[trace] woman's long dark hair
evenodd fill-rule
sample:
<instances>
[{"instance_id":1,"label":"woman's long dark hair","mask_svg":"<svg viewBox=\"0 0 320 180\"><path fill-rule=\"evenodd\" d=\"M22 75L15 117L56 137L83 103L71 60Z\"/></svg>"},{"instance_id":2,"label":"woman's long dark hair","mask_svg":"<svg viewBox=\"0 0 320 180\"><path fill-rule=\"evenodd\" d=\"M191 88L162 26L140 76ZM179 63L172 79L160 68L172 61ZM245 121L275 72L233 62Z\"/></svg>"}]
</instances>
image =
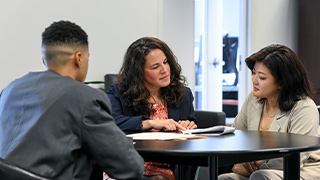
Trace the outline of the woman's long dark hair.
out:
<instances>
[{"instance_id":1,"label":"woman's long dark hair","mask_svg":"<svg viewBox=\"0 0 320 180\"><path fill-rule=\"evenodd\" d=\"M250 56L245 61L249 69L252 71L256 62L260 62L264 64L270 71L276 82L281 88L278 98L278 102L280 110L284 111L288 111L292 109L298 100L308 97L312 98L314 91L303 64L296 54L292 50L287 47L283 45L271 45L264 48ZM259 103L264 103L266 98L261 98Z\"/></svg>"},{"instance_id":2,"label":"woman's long dark hair","mask_svg":"<svg viewBox=\"0 0 320 180\"><path fill-rule=\"evenodd\" d=\"M132 108L138 115L150 115L154 110L150 108L150 103L147 101L150 97L150 93L143 83L144 67L146 61L145 57L153 50L158 49L162 50L166 57L170 67L170 84L166 87L161 88L161 98L165 100L169 104L173 105L177 107L181 102L183 95L183 88L185 85L185 78L181 74L181 66L177 62L176 58L166 43L156 38L152 37L144 37L137 40L131 44L128 48L126 52L122 66L120 70L117 82L119 90L123 97L125 105Z\"/></svg>"}]
</instances>

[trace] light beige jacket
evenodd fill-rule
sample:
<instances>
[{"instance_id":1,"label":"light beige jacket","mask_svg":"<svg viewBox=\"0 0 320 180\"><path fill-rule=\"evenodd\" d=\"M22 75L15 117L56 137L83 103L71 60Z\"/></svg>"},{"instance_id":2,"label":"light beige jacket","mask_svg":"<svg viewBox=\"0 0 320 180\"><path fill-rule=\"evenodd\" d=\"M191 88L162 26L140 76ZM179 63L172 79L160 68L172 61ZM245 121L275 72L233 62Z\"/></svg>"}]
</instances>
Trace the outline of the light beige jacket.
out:
<instances>
[{"instance_id":1,"label":"light beige jacket","mask_svg":"<svg viewBox=\"0 0 320 180\"><path fill-rule=\"evenodd\" d=\"M316 106L314 102L311 98L307 98L302 100L298 101L291 111L284 112L279 110L274 118L269 130L273 132L281 132L318 136L319 120L319 114ZM258 130L261 116L263 109L263 104L259 103L257 98L251 93L247 97L243 105L241 110L235 119L233 125L236 129L245 130ZM301 165L300 163L301 169L300 173L302 178L307 180L320 179L320 150L316 151L301 153L300 157ZM266 168L283 170L283 158L278 158L262 161L265 163L259 168Z\"/></svg>"}]
</instances>

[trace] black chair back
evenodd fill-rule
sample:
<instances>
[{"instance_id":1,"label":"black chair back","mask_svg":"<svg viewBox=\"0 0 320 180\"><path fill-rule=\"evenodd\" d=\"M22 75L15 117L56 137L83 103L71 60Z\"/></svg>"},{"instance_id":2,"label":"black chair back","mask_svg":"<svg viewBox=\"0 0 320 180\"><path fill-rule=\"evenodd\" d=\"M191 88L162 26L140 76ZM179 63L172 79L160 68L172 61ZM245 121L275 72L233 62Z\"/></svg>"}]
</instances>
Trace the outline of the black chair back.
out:
<instances>
[{"instance_id":1,"label":"black chair back","mask_svg":"<svg viewBox=\"0 0 320 180\"><path fill-rule=\"evenodd\" d=\"M112 83L116 82L118 75L119 74L106 74L104 77L106 83L107 83L109 84L105 84L105 90L108 91L109 87Z\"/></svg>"},{"instance_id":2,"label":"black chair back","mask_svg":"<svg viewBox=\"0 0 320 180\"><path fill-rule=\"evenodd\" d=\"M200 128L205 128L214 126L219 125L226 125L226 114L223 112L208 111L200 110L195 110L195 116L197 120L197 127Z\"/></svg>"},{"instance_id":3,"label":"black chair back","mask_svg":"<svg viewBox=\"0 0 320 180\"><path fill-rule=\"evenodd\" d=\"M11 180L50 180L50 179L42 177L30 172L11 163L1 158L0 159L0 179Z\"/></svg>"}]
</instances>

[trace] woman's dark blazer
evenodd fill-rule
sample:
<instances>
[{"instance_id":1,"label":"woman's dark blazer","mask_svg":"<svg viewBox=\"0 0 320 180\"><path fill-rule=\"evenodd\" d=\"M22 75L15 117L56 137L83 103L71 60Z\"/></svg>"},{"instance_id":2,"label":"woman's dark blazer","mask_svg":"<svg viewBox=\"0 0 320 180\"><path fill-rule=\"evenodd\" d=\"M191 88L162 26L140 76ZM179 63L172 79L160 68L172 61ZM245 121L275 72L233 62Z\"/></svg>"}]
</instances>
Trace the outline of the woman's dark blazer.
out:
<instances>
[{"instance_id":1,"label":"woman's dark blazer","mask_svg":"<svg viewBox=\"0 0 320 180\"><path fill-rule=\"evenodd\" d=\"M117 124L123 132L129 133L145 131L141 129L142 120L146 120L150 118L145 115L139 115L134 112L132 108L124 105L123 99L121 94L120 94L116 84L114 82L109 88L107 94L111 102L112 106L112 114ZM168 104L168 119L174 119L175 121L184 120L194 121L196 123L195 113L194 111L193 102L194 98L191 91L189 87L184 87L184 96L182 101L179 107L176 107L173 105Z\"/></svg>"}]
</instances>

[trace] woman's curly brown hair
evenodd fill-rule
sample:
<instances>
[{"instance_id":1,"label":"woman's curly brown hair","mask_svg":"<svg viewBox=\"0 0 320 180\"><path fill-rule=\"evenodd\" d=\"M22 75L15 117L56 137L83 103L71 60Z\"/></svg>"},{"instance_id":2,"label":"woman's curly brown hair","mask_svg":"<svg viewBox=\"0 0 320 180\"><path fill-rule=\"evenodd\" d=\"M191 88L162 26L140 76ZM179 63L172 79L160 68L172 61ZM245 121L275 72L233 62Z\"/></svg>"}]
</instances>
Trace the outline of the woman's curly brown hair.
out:
<instances>
[{"instance_id":1,"label":"woman's curly brown hair","mask_svg":"<svg viewBox=\"0 0 320 180\"><path fill-rule=\"evenodd\" d=\"M178 63L176 57L166 43L156 38L152 37L142 37L131 44L128 48L125 54L123 63L121 68L119 74L117 81L119 90L123 97L124 102L126 106L131 107L137 114L142 115L150 115L154 110L150 108L150 104L147 100L151 97L150 93L143 83L144 67L146 61L145 57L153 50L158 49L162 50L166 57L170 67L170 84L166 87L161 88L161 98L165 100L169 105L179 106L183 97L183 88L185 85L185 77L181 75L181 67Z\"/></svg>"}]
</instances>

